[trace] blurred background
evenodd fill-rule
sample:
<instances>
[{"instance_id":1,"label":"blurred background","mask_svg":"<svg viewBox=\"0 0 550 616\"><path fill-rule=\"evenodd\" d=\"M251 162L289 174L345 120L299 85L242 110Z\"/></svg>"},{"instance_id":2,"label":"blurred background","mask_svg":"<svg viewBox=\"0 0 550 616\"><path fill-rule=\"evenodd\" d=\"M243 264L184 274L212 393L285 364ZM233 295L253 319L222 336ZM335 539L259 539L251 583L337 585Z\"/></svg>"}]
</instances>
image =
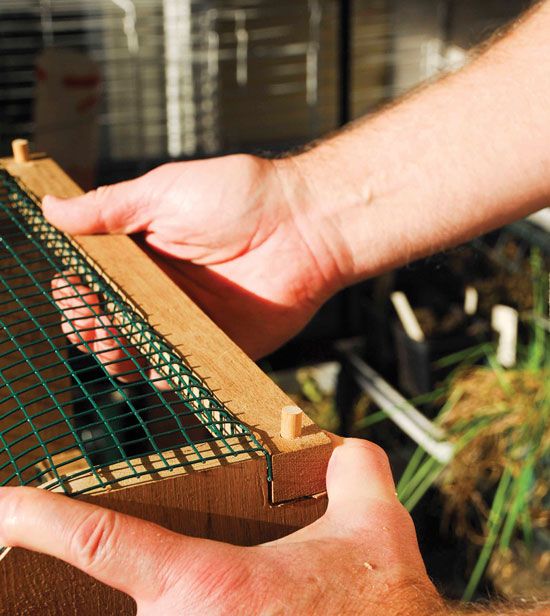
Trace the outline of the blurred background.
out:
<instances>
[{"instance_id":1,"label":"blurred background","mask_svg":"<svg viewBox=\"0 0 550 616\"><path fill-rule=\"evenodd\" d=\"M12 138L25 136L57 158L66 167L78 168L89 184L102 183L132 176L166 160L216 155L236 151L278 151L301 145L380 106L445 68L461 64L468 49L525 8L525 0L459 0L250 0L2 0L0 7L0 147L7 152Z\"/></svg>"},{"instance_id":2,"label":"blurred background","mask_svg":"<svg viewBox=\"0 0 550 616\"><path fill-rule=\"evenodd\" d=\"M239 151L274 154L296 148L376 109L439 73L461 67L473 48L532 4L523 0L2 0L0 7L0 153L8 155L12 138L28 137L34 150L47 151L85 188L133 177L163 162L212 156ZM548 530L549 435L548 280L550 247L548 210L457 248L360 284L333 297L299 336L260 363L320 425L333 431L373 439L388 451L402 500L413 514L430 575L449 597L470 599L498 596L510 599L548 598L550 578L550 534ZM412 311L414 328L402 309Z\"/></svg>"}]
</instances>

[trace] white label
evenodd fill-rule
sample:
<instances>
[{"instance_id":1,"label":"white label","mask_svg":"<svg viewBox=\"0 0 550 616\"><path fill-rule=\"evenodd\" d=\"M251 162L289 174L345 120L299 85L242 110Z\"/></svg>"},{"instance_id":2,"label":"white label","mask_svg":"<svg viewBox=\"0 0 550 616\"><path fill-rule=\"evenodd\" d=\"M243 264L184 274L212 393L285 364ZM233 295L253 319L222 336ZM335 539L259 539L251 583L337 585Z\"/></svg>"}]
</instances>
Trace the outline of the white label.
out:
<instances>
[{"instance_id":1,"label":"white label","mask_svg":"<svg viewBox=\"0 0 550 616\"><path fill-rule=\"evenodd\" d=\"M409 302L406 296L403 292L397 291L391 294L391 300L405 331L410 338L418 342L422 342L425 338L424 334Z\"/></svg>"},{"instance_id":2,"label":"white label","mask_svg":"<svg viewBox=\"0 0 550 616\"><path fill-rule=\"evenodd\" d=\"M492 310L491 320L492 322L492 327L499 335L497 350L497 361L504 367L509 368L514 366L516 362L517 341L518 313L515 309L504 305L495 305Z\"/></svg>"},{"instance_id":3,"label":"white label","mask_svg":"<svg viewBox=\"0 0 550 616\"><path fill-rule=\"evenodd\" d=\"M465 314L469 315L473 315L477 312L478 304L478 291L473 287L467 286L465 290L464 305L464 310Z\"/></svg>"}]
</instances>

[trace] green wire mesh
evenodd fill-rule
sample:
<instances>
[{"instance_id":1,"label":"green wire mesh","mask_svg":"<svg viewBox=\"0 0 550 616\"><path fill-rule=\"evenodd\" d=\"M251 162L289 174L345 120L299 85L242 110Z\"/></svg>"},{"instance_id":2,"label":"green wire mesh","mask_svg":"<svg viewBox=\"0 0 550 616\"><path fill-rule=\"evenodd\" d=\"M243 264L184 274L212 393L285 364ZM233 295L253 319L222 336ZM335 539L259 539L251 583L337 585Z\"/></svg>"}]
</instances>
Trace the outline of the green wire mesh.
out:
<instances>
[{"instance_id":1,"label":"green wire mesh","mask_svg":"<svg viewBox=\"0 0 550 616\"><path fill-rule=\"evenodd\" d=\"M155 470L168 470L194 463L246 454L267 456L269 476L270 462L268 454L248 428L237 420L174 350L151 326L94 268L69 238L46 221L36 200L5 169L0 168L0 321L2 328L0 339L0 485L40 485L48 481L48 490L57 487L75 494L109 485L115 481L106 477L100 470L108 464L123 463L124 471L116 476L117 481L150 473L137 459L155 454ZM109 361L99 362L92 354L76 351L76 346L91 350L86 338L86 328L78 328L79 345L72 344L61 330L61 319L67 321L66 312L52 298L51 279L58 277L65 295L95 313L101 312L117 325L113 335L125 356L114 361L124 362L125 380L138 380L128 385L109 374ZM85 474L94 478L93 484L80 491L68 490L68 480ZM181 455L166 455L177 449ZM82 284L73 282L77 275Z\"/></svg>"}]
</instances>

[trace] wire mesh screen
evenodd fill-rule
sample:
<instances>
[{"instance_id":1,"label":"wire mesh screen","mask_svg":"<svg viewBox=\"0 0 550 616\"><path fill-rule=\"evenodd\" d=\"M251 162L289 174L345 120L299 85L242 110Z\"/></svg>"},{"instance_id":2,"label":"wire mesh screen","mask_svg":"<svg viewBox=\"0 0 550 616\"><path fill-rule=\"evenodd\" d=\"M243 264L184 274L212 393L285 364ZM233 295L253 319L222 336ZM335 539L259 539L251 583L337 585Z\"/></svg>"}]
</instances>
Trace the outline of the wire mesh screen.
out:
<instances>
[{"instance_id":1,"label":"wire mesh screen","mask_svg":"<svg viewBox=\"0 0 550 616\"><path fill-rule=\"evenodd\" d=\"M150 473L139 460L154 459L156 471L243 454L268 455L249 429L235 418L175 351L119 293L97 272L69 238L47 223L36 200L0 167L0 393L0 485L40 485L48 481L48 490L58 487L73 494L109 485L115 480L101 471L107 465L117 464L116 481ZM101 363L90 352L89 323L99 315L116 326L105 329L106 349L118 346L117 359L109 360L109 350ZM91 479L77 491L67 481L85 475ZM78 339L74 345L65 334L69 327ZM122 380L110 374L116 361ZM63 304L69 300L75 309L69 314ZM52 291L52 286L62 293L62 302Z\"/></svg>"}]
</instances>

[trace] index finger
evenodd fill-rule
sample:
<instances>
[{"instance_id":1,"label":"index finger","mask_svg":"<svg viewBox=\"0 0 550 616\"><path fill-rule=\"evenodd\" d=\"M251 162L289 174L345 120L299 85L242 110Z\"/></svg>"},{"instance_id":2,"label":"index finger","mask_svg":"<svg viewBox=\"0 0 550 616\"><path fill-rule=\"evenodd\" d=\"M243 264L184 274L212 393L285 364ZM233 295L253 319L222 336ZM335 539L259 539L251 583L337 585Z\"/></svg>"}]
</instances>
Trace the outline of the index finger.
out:
<instances>
[{"instance_id":1,"label":"index finger","mask_svg":"<svg viewBox=\"0 0 550 616\"><path fill-rule=\"evenodd\" d=\"M149 522L80 501L70 499L63 495L28 487L0 487L0 545L20 547L54 556L76 567L100 581L126 593L138 600L155 601L169 585L167 581L174 575L169 564L175 560L191 562L197 559L202 545L209 542L180 535Z\"/></svg>"}]
</instances>

